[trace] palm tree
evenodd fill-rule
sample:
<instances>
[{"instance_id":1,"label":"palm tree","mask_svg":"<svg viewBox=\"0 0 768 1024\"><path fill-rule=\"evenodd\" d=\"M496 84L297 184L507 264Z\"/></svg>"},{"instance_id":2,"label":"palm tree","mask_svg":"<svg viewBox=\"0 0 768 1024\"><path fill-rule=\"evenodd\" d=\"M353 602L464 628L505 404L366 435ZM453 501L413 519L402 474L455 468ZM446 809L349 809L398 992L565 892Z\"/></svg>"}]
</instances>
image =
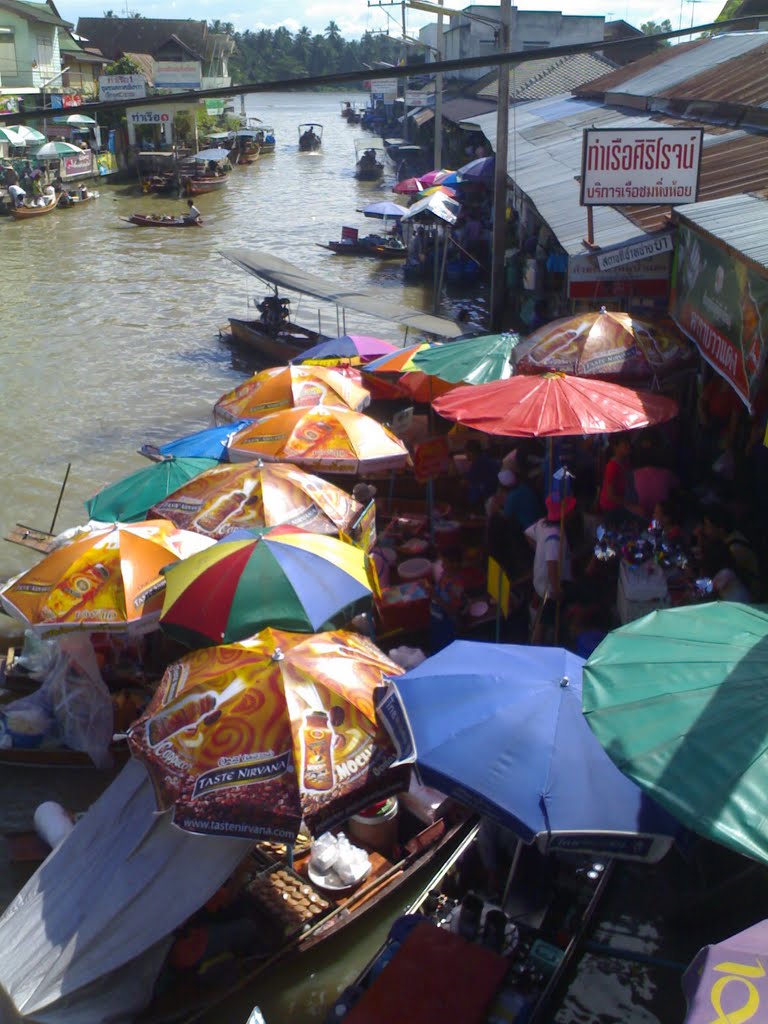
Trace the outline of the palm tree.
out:
<instances>
[{"instance_id":1,"label":"palm tree","mask_svg":"<svg viewBox=\"0 0 768 1024\"><path fill-rule=\"evenodd\" d=\"M331 20L325 30L325 35L328 40L335 43L341 39L341 35L339 27L335 21Z\"/></svg>"}]
</instances>

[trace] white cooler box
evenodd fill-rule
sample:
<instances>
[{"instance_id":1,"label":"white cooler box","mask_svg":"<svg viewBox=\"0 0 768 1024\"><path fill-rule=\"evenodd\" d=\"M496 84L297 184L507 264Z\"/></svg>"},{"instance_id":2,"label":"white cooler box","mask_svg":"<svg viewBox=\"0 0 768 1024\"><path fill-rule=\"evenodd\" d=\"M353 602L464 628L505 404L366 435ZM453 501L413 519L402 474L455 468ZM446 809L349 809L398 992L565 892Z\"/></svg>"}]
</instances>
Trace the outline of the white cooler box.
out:
<instances>
[{"instance_id":1,"label":"white cooler box","mask_svg":"<svg viewBox=\"0 0 768 1024\"><path fill-rule=\"evenodd\" d=\"M662 569L651 561L635 567L622 561L620 568L617 601L618 614L622 624L632 621L658 609L668 607L670 603L666 578Z\"/></svg>"}]
</instances>

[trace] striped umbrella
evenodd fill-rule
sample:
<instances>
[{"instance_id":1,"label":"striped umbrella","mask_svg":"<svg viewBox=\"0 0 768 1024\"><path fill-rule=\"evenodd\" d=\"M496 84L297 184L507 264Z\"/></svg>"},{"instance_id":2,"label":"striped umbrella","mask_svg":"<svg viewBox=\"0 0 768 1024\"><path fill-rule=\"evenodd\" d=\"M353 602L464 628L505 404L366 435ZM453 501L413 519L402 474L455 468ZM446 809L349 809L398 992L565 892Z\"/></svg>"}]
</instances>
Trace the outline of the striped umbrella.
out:
<instances>
[{"instance_id":1,"label":"striped umbrella","mask_svg":"<svg viewBox=\"0 0 768 1024\"><path fill-rule=\"evenodd\" d=\"M359 372L348 367L343 371L323 366L307 366L292 365L269 368L258 372L231 391L220 397L214 407L214 416L217 422L232 421L247 417L254 418L283 409L320 405L343 406L359 411L370 403L370 394L361 386Z\"/></svg>"},{"instance_id":2,"label":"striped umbrella","mask_svg":"<svg viewBox=\"0 0 768 1024\"><path fill-rule=\"evenodd\" d=\"M145 467L104 488L92 498L85 502L85 507L91 519L103 522L128 522L144 520L150 508L190 480L218 464L214 458L168 458Z\"/></svg>"},{"instance_id":3,"label":"striped umbrella","mask_svg":"<svg viewBox=\"0 0 768 1024\"><path fill-rule=\"evenodd\" d=\"M194 646L237 642L269 626L299 632L310 633L342 625L360 612L369 610L378 586L372 564L363 549L333 537L319 535L290 526L280 526L239 539L223 541L184 562L183 571L166 573L166 590L161 619L162 628L175 638Z\"/></svg>"}]
</instances>

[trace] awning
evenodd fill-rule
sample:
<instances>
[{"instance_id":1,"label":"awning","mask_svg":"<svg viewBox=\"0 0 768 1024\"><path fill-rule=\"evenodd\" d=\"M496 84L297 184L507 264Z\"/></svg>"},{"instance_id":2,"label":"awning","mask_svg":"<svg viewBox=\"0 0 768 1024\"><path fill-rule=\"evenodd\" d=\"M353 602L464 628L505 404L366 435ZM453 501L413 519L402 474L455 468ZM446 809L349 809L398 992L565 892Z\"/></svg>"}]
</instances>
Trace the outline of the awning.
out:
<instances>
[{"instance_id":1,"label":"awning","mask_svg":"<svg viewBox=\"0 0 768 1024\"><path fill-rule=\"evenodd\" d=\"M418 126L422 126L434 118L434 110L430 108L417 108L408 114L409 118Z\"/></svg>"},{"instance_id":2,"label":"awning","mask_svg":"<svg viewBox=\"0 0 768 1024\"><path fill-rule=\"evenodd\" d=\"M392 302L381 292L374 294L336 282L332 282L301 270L288 262L263 252L241 248L221 250L221 255L248 272L273 285L289 289L333 303L338 306L383 319L409 329L448 338L455 338L462 334L462 327L450 320L428 314Z\"/></svg>"}]
</instances>

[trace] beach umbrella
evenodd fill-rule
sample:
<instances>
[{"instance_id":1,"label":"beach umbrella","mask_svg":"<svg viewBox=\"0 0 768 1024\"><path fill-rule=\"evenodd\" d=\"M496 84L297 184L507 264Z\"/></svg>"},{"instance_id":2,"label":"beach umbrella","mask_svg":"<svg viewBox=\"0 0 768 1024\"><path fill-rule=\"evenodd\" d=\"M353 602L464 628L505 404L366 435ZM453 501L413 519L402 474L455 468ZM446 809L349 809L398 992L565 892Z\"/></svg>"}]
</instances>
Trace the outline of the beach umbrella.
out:
<instances>
[{"instance_id":1,"label":"beach umbrella","mask_svg":"<svg viewBox=\"0 0 768 1024\"><path fill-rule=\"evenodd\" d=\"M456 641L391 684L377 711L397 746L399 759L415 766L422 781L487 815L527 843L537 841L548 850L578 850L656 860L667 850L680 826L616 768L586 724L581 709L582 659L564 649Z\"/></svg>"},{"instance_id":2,"label":"beach umbrella","mask_svg":"<svg viewBox=\"0 0 768 1024\"><path fill-rule=\"evenodd\" d=\"M300 355L291 360L292 365L348 363L356 365L368 363L382 356L398 351L398 347L390 342L375 337L355 335L344 335L339 337L325 340L307 349Z\"/></svg>"},{"instance_id":3,"label":"beach umbrella","mask_svg":"<svg viewBox=\"0 0 768 1024\"><path fill-rule=\"evenodd\" d=\"M419 194L425 190L419 178L415 177L411 177L399 182L393 187L392 191L396 194L410 195Z\"/></svg>"},{"instance_id":4,"label":"beach umbrella","mask_svg":"<svg viewBox=\"0 0 768 1024\"><path fill-rule=\"evenodd\" d=\"M425 189L422 195L425 198L432 195L442 195L450 199L456 200L457 196L457 191L453 188L443 185L436 185L425 188Z\"/></svg>"},{"instance_id":5,"label":"beach umbrella","mask_svg":"<svg viewBox=\"0 0 768 1024\"><path fill-rule=\"evenodd\" d=\"M208 458L168 458L141 469L102 489L97 495L85 502L85 507L91 519L103 522L131 522L146 519L150 508L189 480L218 464L217 460Z\"/></svg>"},{"instance_id":6,"label":"beach umbrella","mask_svg":"<svg viewBox=\"0 0 768 1024\"><path fill-rule=\"evenodd\" d=\"M57 141L51 141L43 144L33 154L35 159L54 159L63 156L75 154L81 154L82 150L78 147L65 142Z\"/></svg>"},{"instance_id":7,"label":"beach umbrella","mask_svg":"<svg viewBox=\"0 0 768 1024\"><path fill-rule=\"evenodd\" d=\"M153 514L170 520L180 528L192 530L217 539L224 537L238 529L254 529L285 524L296 525L315 533L334 534L341 530L348 531L364 509L347 492L292 465L256 462L240 463L233 465L219 465L200 474L153 507Z\"/></svg>"},{"instance_id":8,"label":"beach umbrella","mask_svg":"<svg viewBox=\"0 0 768 1024\"><path fill-rule=\"evenodd\" d=\"M495 172L495 156L489 156L475 159L460 167L457 172L461 179L470 180L492 180Z\"/></svg>"},{"instance_id":9,"label":"beach umbrella","mask_svg":"<svg viewBox=\"0 0 768 1024\"><path fill-rule=\"evenodd\" d=\"M26 144L42 143L46 141L46 136L37 130L27 125L15 125L13 126L5 126L8 128L12 127L13 132Z\"/></svg>"},{"instance_id":10,"label":"beach umbrella","mask_svg":"<svg viewBox=\"0 0 768 1024\"><path fill-rule=\"evenodd\" d=\"M383 219L390 218L401 218L407 209L392 201L383 200L372 203L366 206L360 211L367 217Z\"/></svg>"},{"instance_id":11,"label":"beach umbrella","mask_svg":"<svg viewBox=\"0 0 768 1024\"><path fill-rule=\"evenodd\" d=\"M360 411L370 403L370 394L361 384L359 372L350 369L340 370L323 366L289 365L262 370L219 398L214 407L214 416L217 422L253 418L282 409L306 407L317 405L342 406Z\"/></svg>"},{"instance_id":12,"label":"beach umbrella","mask_svg":"<svg viewBox=\"0 0 768 1024\"><path fill-rule=\"evenodd\" d=\"M0 141L4 141L7 142L13 146L26 146L26 141L18 134L13 126L0 126Z\"/></svg>"},{"instance_id":13,"label":"beach umbrella","mask_svg":"<svg viewBox=\"0 0 768 1024\"><path fill-rule=\"evenodd\" d=\"M74 125L96 125L97 121L92 117L82 114L69 114L71 115L56 117L52 119L56 123Z\"/></svg>"},{"instance_id":14,"label":"beach umbrella","mask_svg":"<svg viewBox=\"0 0 768 1024\"><path fill-rule=\"evenodd\" d=\"M445 179L456 173L454 171L443 169L430 171L418 178L425 188L429 188L443 184Z\"/></svg>"},{"instance_id":15,"label":"beach umbrella","mask_svg":"<svg viewBox=\"0 0 768 1024\"><path fill-rule=\"evenodd\" d=\"M195 161L205 161L212 160L217 161L225 159L230 156L229 150L222 148L210 148L199 152L193 156Z\"/></svg>"},{"instance_id":16,"label":"beach umbrella","mask_svg":"<svg viewBox=\"0 0 768 1024\"><path fill-rule=\"evenodd\" d=\"M364 380L368 373L398 375L415 369L413 359L417 353L433 348L439 343L420 342L400 348L393 352L386 354L367 364L362 372Z\"/></svg>"},{"instance_id":17,"label":"beach umbrella","mask_svg":"<svg viewBox=\"0 0 768 1024\"><path fill-rule=\"evenodd\" d=\"M426 374L454 384L478 384L507 379L512 375L512 354L519 341L518 335L512 332L481 336L454 341L447 345L435 346L417 353L412 358L413 367Z\"/></svg>"},{"instance_id":18,"label":"beach umbrella","mask_svg":"<svg viewBox=\"0 0 768 1024\"><path fill-rule=\"evenodd\" d=\"M397 389L398 393L420 402L430 402L435 398L447 392L452 387L429 377L421 371L415 368L414 358L419 353L439 346L439 343L430 343L422 342L402 348L369 363L362 370L363 380L383 379L387 384Z\"/></svg>"},{"instance_id":19,"label":"beach umbrella","mask_svg":"<svg viewBox=\"0 0 768 1024\"><path fill-rule=\"evenodd\" d=\"M517 437L547 437L610 433L654 425L673 418L679 410L676 402L660 395L628 388L610 382L573 377L560 373L549 373L538 376L514 376L502 381L458 387L434 403L435 410L444 417L489 434Z\"/></svg>"},{"instance_id":20,"label":"beach umbrella","mask_svg":"<svg viewBox=\"0 0 768 1024\"><path fill-rule=\"evenodd\" d=\"M357 474L392 470L405 467L410 459L404 444L383 425L364 414L336 407L315 406L310 408L288 409L266 415L235 434L229 444L231 460L255 459L288 462L326 473Z\"/></svg>"},{"instance_id":21,"label":"beach umbrella","mask_svg":"<svg viewBox=\"0 0 768 1024\"><path fill-rule=\"evenodd\" d=\"M461 209L461 204L439 189L434 189L415 202L403 217L402 221L414 219L420 216L425 217L434 217L448 224L455 224Z\"/></svg>"},{"instance_id":22,"label":"beach umbrella","mask_svg":"<svg viewBox=\"0 0 768 1024\"><path fill-rule=\"evenodd\" d=\"M717 1014L714 1021L724 1024L735 1024L740 1021L744 1024L750 1020L759 1021L760 998L766 991L764 962L768 956L768 920L763 920L724 940L707 946L700 950L684 974L681 984L689 1007L684 1024L713 1024L713 1013Z\"/></svg>"},{"instance_id":23,"label":"beach umbrella","mask_svg":"<svg viewBox=\"0 0 768 1024\"><path fill-rule=\"evenodd\" d=\"M249 419L242 419L232 423L195 432L159 446L144 444L139 453L153 459L182 458L208 458L225 463L229 458L227 443L230 436L237 430L251 422Z\"/></svg>"},{"instance_id":24,"label":"beach umbrella","mask_svg":"<svg viewBox=\"0 0 768 1024\"><path fill-rule=\"evenodd\" d=\"M196 650L168 668L145 713L129 730L129 748L146 766L153 781L159 810L173 810L175 824L186 831L293 842L303 821L316 834L341 823L357 811L408 786L403 769L390 768L395 753L386 732L377 723L372 700L385 675L399 675L401 670L361 635L338 631L310 636L267 629L245 642Z\"/></svg>"},{"instance_id":25,"label":"beach umbrella","mask_svg":"<svg viewBox=\"0 0 768 1024\"><path fill-rule=\"evenodd\" d=\"M541 327L528 336L515 352L516 373L540 373L544 371L560 371L578 376L623 378L629 380L651 382L692 363L696 355L695 347L669 322L654 323L638 319L627 313L602 310L556 320Z\"/></svg>"},{"instance_id":26,"label":"beach umbrella","mask_svg":"<svg viewBox=\"0 0 768 1024\"><path fill-rule=\"evenodd\" d=\"M51 552L32 568L9 582L0 592L0 600L7 613L42 631L86 630L95 631L132 629L141 632L155 627L161 610L164 585L161 569L210 545L211 539L177 528L166 520L150 520L80 533Z\"/></svg>"},{"instance_id":27,"label":"beach umbrella","mask_svg":"<svg viewBox=\"0 0 768 1024\"><path fill-rule=\"evenodd\" d=\"M760 861L768 862L768 836L765 825L768 809L768 705L765 694L768 671L768 614L753 607L724 600L711 603L656 612L611 632L590 657L584 671L584 711L587 722L618 768L696 833Z\"/></svg>"},{"instance_id":28,"label":"beach umbrella","mask_svg":"<svg viewBox=\"0 0 768 1024\"><path fill-rule=\"evenodd\" d=\"M325 536L290 526L276 526L256 535L237 530L238 539L226 539L166 572L166 589L160 621L164 631L193 647L240 641L269 626L308 634L343 625L360 612L370 611L377 582L369 557L361 548L331 536Z\"/></svg>"}]
</instances>

